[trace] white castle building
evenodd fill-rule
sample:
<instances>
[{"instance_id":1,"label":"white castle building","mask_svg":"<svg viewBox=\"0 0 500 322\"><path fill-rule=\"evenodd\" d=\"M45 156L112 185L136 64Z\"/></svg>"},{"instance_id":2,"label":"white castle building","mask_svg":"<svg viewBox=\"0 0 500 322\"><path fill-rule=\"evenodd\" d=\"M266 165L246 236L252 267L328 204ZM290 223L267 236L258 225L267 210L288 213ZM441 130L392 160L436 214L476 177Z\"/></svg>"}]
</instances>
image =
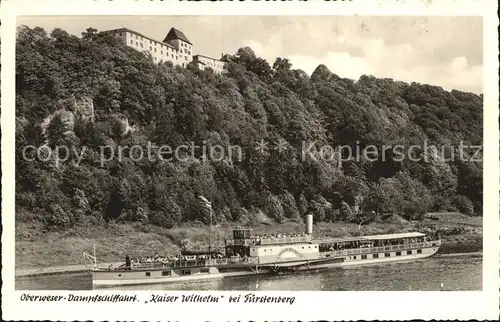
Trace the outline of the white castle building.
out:
<instances>
[{"instance_id":1,"label":"white castle building","mask_svg":"<svg viewBox=\"0 0 500 322\"><path fill-rule=\"evenodd\" d=\"M150 53L156 63L165 62L169 61L178 66L186 67L192 61L202 70L210 67L214 72L219 73L223 72L224 68L226 55L222 55L221 59L217 59L201 55L193 55L193 45L188 39L183 32L172 27L163 41L159 41L146 36L138 32L124 28L105 31L119 38L124 44L137 50Z\"/></svg>"}]
</instances>

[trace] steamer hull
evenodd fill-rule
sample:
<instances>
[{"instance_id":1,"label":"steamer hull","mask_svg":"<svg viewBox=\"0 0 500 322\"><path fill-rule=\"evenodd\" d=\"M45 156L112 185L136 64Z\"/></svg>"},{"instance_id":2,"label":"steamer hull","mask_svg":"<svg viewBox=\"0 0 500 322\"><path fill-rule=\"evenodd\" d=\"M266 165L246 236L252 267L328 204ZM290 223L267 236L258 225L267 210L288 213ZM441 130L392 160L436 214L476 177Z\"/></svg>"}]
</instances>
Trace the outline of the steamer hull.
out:
<instances>
[{"instance_id":1,"label":"steamer hull","mask_svg":"<svg viewBox=\"0 0 500 322\"><path fill-rule=\"evenodd\" d=\"M375 252L370 252L360 255L349 255L333 257L332 256L307 260L294 260L264 263L223 264L207 267L150 268L144 268L129 270L120 269L114 270L94 270L92 274L93 288L100 288L133 285L140 285L207 281L235 277L278 274L290 274L296 272L303 272L339 268L344 268L356 266L374 265L422 259L435 255L439 249L438 243L434 241L434 246L421 248L415 247L411 249L393 251L382 251L385 249L374 249Z\"/></svg>"},{"instance_id":2,"label":"steamer hull","mask_svg":"<svg viewBox=\"0 0 500 322\"><path fill-rule=\"evenodd\" d=\"M391 252L391 256L385 257L385 253L372 253L366 254L367 258L365 259L358 255L354 255L342 257L341 261L328 263L320 263L311 269L345 268L356 266L377 265L389 263L409 261L422 259L430 257L436 254L439 250L439 246L438 246L421 249L422 253L417 253L418 250L414 251L410 254L405 253L399 256L395 252ZM307 268L302 268L301 266L300 270L307 270ZM376 256L379 258L374 258Z\"/></svg>"},{"instance_id":3,"label":"steamer hull","mask_svg":"<svg viewBox=\"0 0 500 322\"><path fill-rule=\"evenodd\" d=\"M256 275L256 273L251 271L250 269L246 270L225 272L221 273L218 268L214 267L207 273L195 273L183 276L174 273L172 276L162 276L162 271L149 271L150 275L145 277L145 272L137 271L122 272L118 271L92 271L93 288L98 288L118 286L139 285L191 282L214 280L231 277L235 277L251 275ZM259 274L266 274L266 272L264 271ZM267 273L271 273L270 269Z\"/></svg>"}]
</instances>

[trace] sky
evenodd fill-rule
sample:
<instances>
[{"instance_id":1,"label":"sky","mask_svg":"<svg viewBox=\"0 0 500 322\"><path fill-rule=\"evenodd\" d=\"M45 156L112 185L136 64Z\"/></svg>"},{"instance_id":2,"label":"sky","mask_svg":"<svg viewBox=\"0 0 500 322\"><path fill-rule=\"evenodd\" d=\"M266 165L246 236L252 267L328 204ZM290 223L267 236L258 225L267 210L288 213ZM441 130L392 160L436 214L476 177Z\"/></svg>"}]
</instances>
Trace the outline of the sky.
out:
<instances>
[{"instance_id":1,"label":"sky","mask_svg":"<svg viewBox=\"0 0 500 322\"><path fill-rule=\"evenodd\" d=\"M49 32L57 27L79 36L86 28L93 27L100 31L125 27L160 41L165 37L171 27L181 30L193 44L194 53L220 59L222 53L234 54L240 47L250 46L258 56L266 59L272 65L277 56L290 59L293 67L311 74L319 64L324 64L338 76L357 80L363 74L403 81L423 83L440 86L448 90L454 89L479 93L483 92L482 70L483 64L483 30L481 17L450 17L438 16L422 17L400 16L177 16L27 16L18 18L17 24L43 28Z\"/></svg>"}]
</instances>

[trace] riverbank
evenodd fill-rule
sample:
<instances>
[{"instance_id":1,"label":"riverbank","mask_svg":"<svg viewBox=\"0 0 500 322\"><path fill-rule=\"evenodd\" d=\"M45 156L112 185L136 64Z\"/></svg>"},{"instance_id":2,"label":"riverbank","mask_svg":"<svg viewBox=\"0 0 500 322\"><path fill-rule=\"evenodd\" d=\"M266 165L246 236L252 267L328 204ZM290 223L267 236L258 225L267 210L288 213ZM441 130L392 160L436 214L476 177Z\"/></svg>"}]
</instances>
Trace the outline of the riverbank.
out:
<instances>
[{"instance_id":1,"label":"riverbank","mask_svg":"<svg viewBox=\"0 0 500 322\"><path fill-rule=\"evenodd\" d=\"M94 244L99 263L114 263L122 261L126 254L136 257L149 256L155 254L178 254L183 247L195 250L207 249L208 227L199 223L186 224L182 227L167 229L151 225L110 223L96 226L78 227L62 232L44 232L40 224L33 223L19 223L16 229L16 241L15 250L16 274L41 272L48 273L52 271L58 272L58 268L71 266L75 270L84 268L83 252L92 254ZM468 249L479 252L482 248L482 218L465 216L458 214L434 214L432 219L428 218L418 222L409 222L397 220L371 223L363 226L346 223L317 223L313 229L316 237L336 237L396 233L416 230L429 233L439 229L441 233L443 245L442 252L453 252L453 249ZM267 225L257 224L252 227L256 234L266 234L304 231L304 223L287 222L282 224ZM231 230L237 225L212 226L212 244L214 248L223 247L225 238L229 237Z\"/></svg>"}]
</instances>

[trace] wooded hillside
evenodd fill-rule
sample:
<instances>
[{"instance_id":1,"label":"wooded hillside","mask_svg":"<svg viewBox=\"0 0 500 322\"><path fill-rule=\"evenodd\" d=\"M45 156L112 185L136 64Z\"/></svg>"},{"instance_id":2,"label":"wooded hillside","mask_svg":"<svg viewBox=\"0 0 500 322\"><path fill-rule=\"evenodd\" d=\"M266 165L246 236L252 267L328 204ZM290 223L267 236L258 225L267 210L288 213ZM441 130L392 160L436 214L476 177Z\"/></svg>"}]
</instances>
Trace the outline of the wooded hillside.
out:
<instances>
[{"instance_id":1,"label":"wooded hillside","mask_svg":"<svg viewBox=\"0 0 500 322\"><path fill-rule=\"evenodd\" d=\"M148 222L168 229L184 221L208 221L207 211L196 199L198 193L212 200L215 222L235 221L250 222L258 220L262 214L276 222L298 220L308 212L313 213L316 221L360 221L374 215L397 214L407 219L417 220L429 211L458 211L469 215L482 213L482 163L467 160L476 150L466 148L460 158L459 145L482 146L482 95L457 91L449 92L435 86L362 76L358 81L342 78L323 65L318 66L310 77L303 71L294 69L290 61L279 57L272 65L255 55L249 47L241 48L223 75L214 74L211 70L199 71L191 65L184 69L167 63L158 65L149 57L123 45L116 39L89 29L79 38L57 28L49 34L41 28L19 27L16 49L16 220L43 222L48 229L62 229L81 224L100 224L107 220ZM189 159L164 161L125 155L121 161L110 157L111 147L104 151L109 161L102 163L102 147L142 146L146 150L149 143L174 147L184 144L241 146L242 158L237 160L201 160L199 153ZM437 146L438 154L430 153L419 161L395 159L394 152L386 151L386 160L369 161L357 155L356 150L372 145L378 148L400 146L407 150L413 145L422 146ZM74 154L65 162L42 161L34 149L22 150L29 145L39 147L45 144L52 149L63 145L84 154L81 163ZM350 146L354 152L350 161L343 149L341 168L337 159L303 157L304 146ZM262 152L254 147L262 140L269 142L270 149ZM280 151L270 148L280 141L285 148ZM48 149L42 149L41 157L48 155ZM416 149L415 157L423 152ZM439 156L444 147L444 158Z\"/></svg>"}]
</instances>

